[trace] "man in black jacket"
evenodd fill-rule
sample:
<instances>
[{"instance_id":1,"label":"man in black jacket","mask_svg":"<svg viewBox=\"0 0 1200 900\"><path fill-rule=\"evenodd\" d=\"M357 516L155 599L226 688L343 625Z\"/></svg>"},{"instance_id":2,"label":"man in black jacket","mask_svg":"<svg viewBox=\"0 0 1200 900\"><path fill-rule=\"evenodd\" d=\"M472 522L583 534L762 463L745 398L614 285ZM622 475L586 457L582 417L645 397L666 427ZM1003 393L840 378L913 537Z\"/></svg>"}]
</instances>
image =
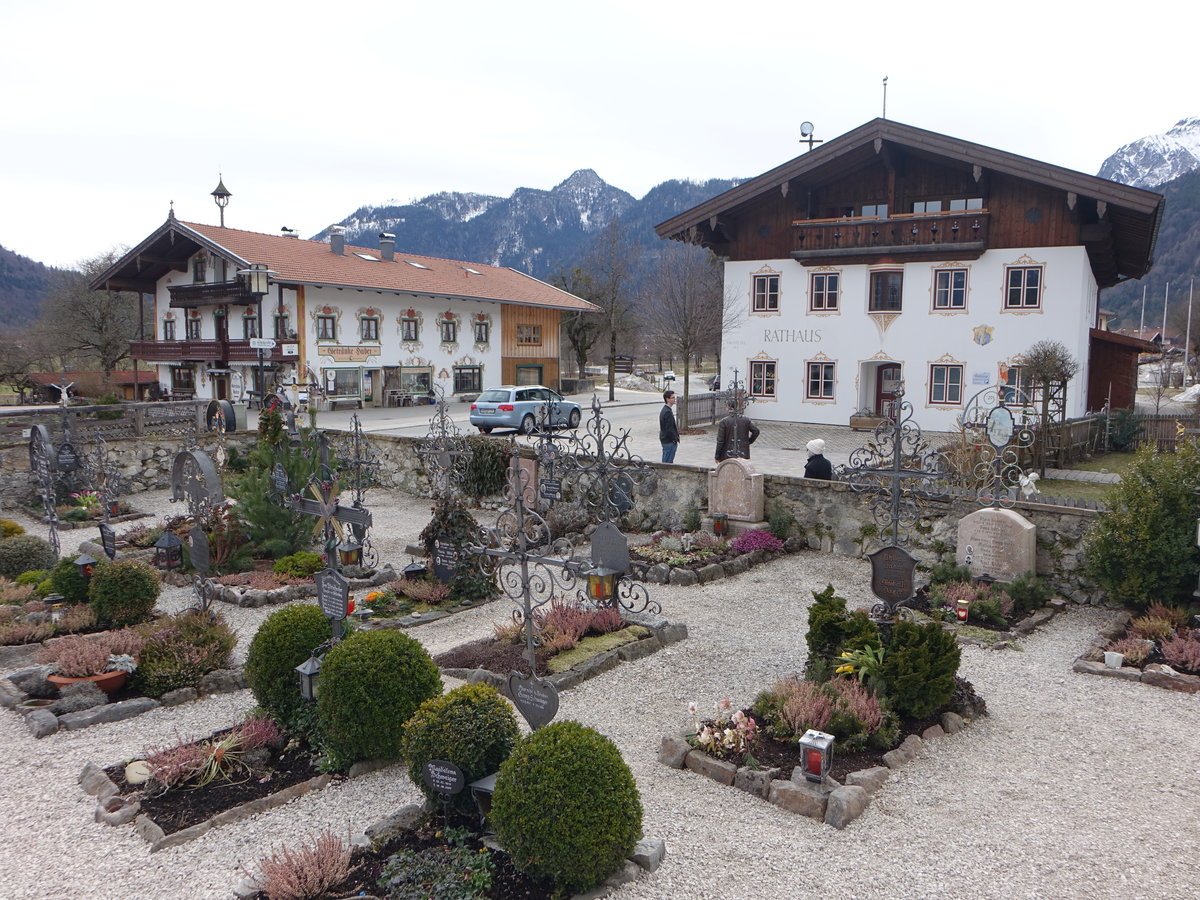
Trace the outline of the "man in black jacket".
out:
<instances>
[{"instance_id":1,"label":"man in black jacket","mask_svg":"<svg viewBox=\"0 0 1200 900\"><path fill-rule=\"evenodd\" d=\"M760 430L748 417L738 414L735 402L730 402L728 415L719 422L718 427L715 461L719 463L728 458L750 458L750 446L759 436Z\"/></svg>"},{"instance_id":2,"label":"man in black jacket","mask_svg":"<svg viewBox=\"0 0 1200 900\"><path fill-rule=\"evenodd\" d=\"M663 392L664 405L660 412L659 420L660 430L660 443L662 447L662 463L673 463L680 439L674 408L676 401L676 393L672 390L667 390Z\"/></svg>"}]
</instances>

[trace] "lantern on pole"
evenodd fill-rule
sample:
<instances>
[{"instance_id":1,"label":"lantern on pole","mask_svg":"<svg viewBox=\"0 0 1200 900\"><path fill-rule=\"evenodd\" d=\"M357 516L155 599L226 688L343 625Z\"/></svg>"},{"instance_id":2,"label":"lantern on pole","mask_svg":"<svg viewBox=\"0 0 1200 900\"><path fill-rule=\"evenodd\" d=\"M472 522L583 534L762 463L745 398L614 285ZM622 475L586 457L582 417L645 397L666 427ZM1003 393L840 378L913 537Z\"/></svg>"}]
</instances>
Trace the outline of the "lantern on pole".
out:
<instances>
[{"instance_id":1,"label":"lantern on pole","mask_svg":"<svg viewBox=\"0 0 1200 900\"><path fill-rule=\"evenodd\" d=\"M588 597L598 605L611 605L615 590L617 576L621 574L618 570L601 565L597 565L585 573L587 582Z\"/></svg>"},{"instance_id":2,"label":"lantern on pole","mask_svg":"<svg viewBox=\"0 0 1200 900\"><path fill-rule=\"evenodd\" d=\"M75 564L78 574L85 579L90 579L93 573L94 567L99 560L85 553L80 555L75 559Z\"/></svg>"},{"instance_id":3,"label":"lantern on pole","mask_svg":"<svg viewBox=\"0 0 1200 900\"><path fill-rule=\"evenodd\" d=\"M359 565L362 555L362 544L355 539L352 535L348 533L346 538L336 546L339 557L342 566L355 566Z\"/></svg>"},{"instance_id":4,"label":"lantern on pole","mask_svg":"<svg viewBox=\"0 0 1200 900\"><path fill-rule=\"evenodd\" d=\"M154 565L162 569L173 570L182 567L182 540L171 531L167 531L154 543L155 552Z\"/></svg>"},{"instance_id":5,"label":"lantern on pole","mask_svg":"<svg viewBox=\"0 0 1200 900\"><path fill-rule=\"evenodd\" d=\"M806 779L812 782L821 782L829 772L834 736L820 731L808 729L798 742L803 754L803 772Z\"/></svg>"},{"instance_id":6,"label":"lantern on pole","mask_svg":"<svg viewBox=\"0 0 1200 900\"><path fill-rule=\"evenodd\" d=\"M316 702L319 686L319 675L321 667L321 661L315 654L294 669L299 676L301 698L308 702Z\"/></svg>"}]
</instances>

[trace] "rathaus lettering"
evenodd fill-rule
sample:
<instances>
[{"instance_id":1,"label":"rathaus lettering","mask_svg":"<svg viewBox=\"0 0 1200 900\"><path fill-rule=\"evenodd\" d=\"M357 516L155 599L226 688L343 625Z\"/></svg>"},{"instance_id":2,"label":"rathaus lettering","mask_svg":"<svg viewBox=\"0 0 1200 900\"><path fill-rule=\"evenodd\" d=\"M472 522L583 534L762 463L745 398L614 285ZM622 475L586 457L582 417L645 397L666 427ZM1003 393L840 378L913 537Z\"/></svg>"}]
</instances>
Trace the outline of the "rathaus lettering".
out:
<instances>
[{"instance_id":1,"label":"rathaus lettering","mask_svg":"<svg viewBox=\"0 0 1200 900\"><path fill-rule=\"evenodd\" d=\"M764 329L764 342L795 342L812 343L821 341L821 331L817 329Z\"/></svg>"}]
</instances>

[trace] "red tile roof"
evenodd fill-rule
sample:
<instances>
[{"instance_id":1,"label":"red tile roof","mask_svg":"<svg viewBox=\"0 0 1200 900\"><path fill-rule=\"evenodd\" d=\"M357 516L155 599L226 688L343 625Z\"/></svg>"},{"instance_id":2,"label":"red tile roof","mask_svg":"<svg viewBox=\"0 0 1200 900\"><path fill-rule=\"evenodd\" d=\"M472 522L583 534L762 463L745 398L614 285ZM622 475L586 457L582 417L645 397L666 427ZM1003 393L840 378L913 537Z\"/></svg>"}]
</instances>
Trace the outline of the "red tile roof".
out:
<instances>
[{"instance_id":1,"label":"red tile roof","mask_svg":"<svg viewBox=\"0 0 1200 900\"><path fill-rule=\"evenodd\" d=\"M397 251L391 262L382 260L378 250L346 245L344 255L334 254L327 243L200 224L176 222L184 230L190 230L248 263L265 263L276 273L271 279L285 284L323 285L426 295L441 295L469 299L572 310L596 311L597 307L587 301L513 269L478 263L422 256Z\"/></svg>"}]
</instances>

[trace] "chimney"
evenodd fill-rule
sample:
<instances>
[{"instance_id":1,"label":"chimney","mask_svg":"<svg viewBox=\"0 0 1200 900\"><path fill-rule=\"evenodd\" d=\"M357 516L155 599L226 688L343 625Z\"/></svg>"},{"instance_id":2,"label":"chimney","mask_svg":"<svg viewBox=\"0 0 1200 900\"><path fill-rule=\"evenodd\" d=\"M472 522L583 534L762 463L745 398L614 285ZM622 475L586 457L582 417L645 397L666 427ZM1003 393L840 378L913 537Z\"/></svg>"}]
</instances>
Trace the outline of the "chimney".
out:
<instances>
[{"instance_id":1,"label":"chimney","mask_svg":"<svg viewBox=\"0 0 1200 900\"><path fill-rule=\"evenodd\" d=\"M395 235L391 233L379 233L380 245L380 256L383 261L393 261L395 242Z\"/></svg>"},{"instance_id":2,"label":"chimney","mask_svg":"<svg viewBox=\"0 0 1200 900\"><path fill-rule=\"evenodd\" d=\"M331 252L338 255L344 255L345 239L345 226L335 225L330 227L330 244Z\"/></svg>"}]
</instances>

